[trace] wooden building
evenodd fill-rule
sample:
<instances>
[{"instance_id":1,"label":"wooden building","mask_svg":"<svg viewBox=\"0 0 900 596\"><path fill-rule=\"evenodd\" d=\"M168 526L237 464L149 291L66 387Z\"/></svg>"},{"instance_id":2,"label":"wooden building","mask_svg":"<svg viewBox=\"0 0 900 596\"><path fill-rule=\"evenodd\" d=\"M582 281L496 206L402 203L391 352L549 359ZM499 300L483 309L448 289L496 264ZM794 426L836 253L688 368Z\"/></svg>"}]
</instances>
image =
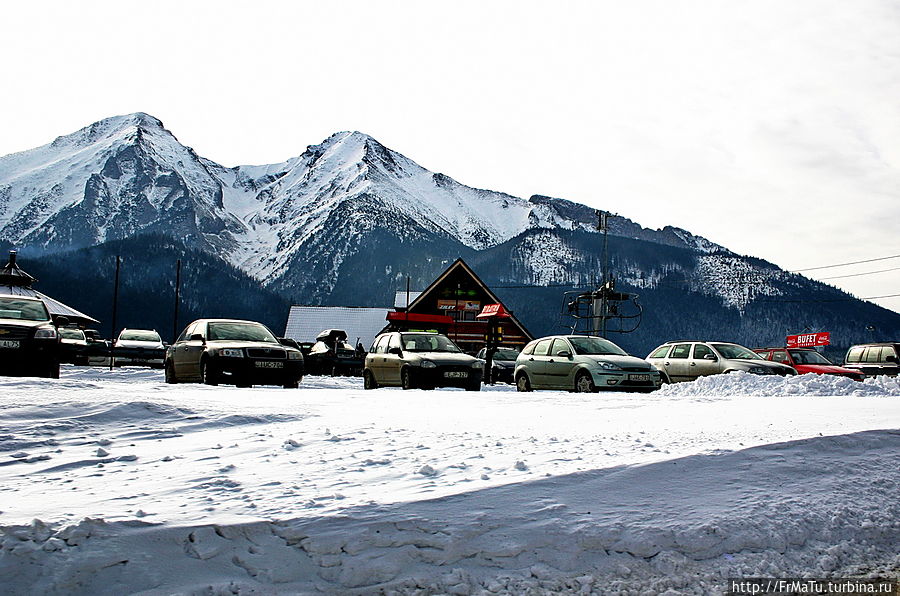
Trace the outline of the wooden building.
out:
<instances>
[{"instance_id":1,"label":"wooden building","mask_svg":"<svg viewBox=\"0 0 900 596\"><path fill-rule=\"evenodd\" d=\"M464 351L473 353L484 347L489 324L484 320L475 318L487 304L503 304L500 300L462 259L457 259L430 285L413 300L405 311L400 309L388 315L389 328L401 330L434 330L444 333ZM497 322L502 331L501 345L520 349L533 338L526 328L512 315Z\"/></svg>"}]
</instances>

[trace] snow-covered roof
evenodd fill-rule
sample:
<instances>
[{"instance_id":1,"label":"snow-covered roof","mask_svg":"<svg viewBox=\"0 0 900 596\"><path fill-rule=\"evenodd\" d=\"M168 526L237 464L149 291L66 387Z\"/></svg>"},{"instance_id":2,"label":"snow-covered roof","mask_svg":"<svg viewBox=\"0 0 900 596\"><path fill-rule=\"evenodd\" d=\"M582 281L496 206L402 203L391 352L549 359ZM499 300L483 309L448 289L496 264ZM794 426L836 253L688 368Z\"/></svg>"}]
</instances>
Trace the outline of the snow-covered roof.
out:
<instances>
[{"instance_id":1,"label":"snow-covered roof","mask_svg":"<svg viewBox=\"0 0 900 596\"><path fill-rule=\"evenodd\" d=\"M53 316L66 316L72 323L94 324L98 324L99 321L61 302L31 288L19 286L0 286L0 294L16 295L23 296L36 297L42 299L45 303L49 312Z\"/></svg>"},{"instance_id":2,"label":"snow-covered roof","mask_svg":"<svg viewBox=\"0 0 900 596\"><path fill-rule=\"evenodd\" d=\"M300 342L312 342L321 331L328 329L342 329L347 333L348 341L355 344L358 338L367 349L376 336L387 324L387 313L393 310L388 308L316 306L301 306L295 305L290 308L284 336Z\"/></svg>"}]
</instances>

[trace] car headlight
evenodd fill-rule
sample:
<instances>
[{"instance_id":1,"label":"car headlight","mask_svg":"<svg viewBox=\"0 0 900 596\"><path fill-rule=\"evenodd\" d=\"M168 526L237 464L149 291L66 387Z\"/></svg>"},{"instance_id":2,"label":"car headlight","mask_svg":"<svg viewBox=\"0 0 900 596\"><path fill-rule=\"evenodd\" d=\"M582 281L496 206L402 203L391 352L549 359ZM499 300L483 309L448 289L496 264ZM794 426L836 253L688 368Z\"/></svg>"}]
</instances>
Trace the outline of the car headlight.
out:
<instances>
[{"instance_id":1,"label":"car headlight","mask_svg":"<svg viewBox=\"0 0 900 596\"><path fill-rule=\"evenodd\" d=\"M772 374L771 370L765 367L757 366L753 366L748 368L748 372L754 374L766 375L767 374Z\"/></svg>"},{"instance_id":2,"label":"car headlight","mask_svg":"<svg viewBox=\"0 0 900 596\"><path fill-rule=\"evenodd\" d=\"M422 368L433 368L437 367L435 363L429 360L423 360L421 363Z\"/></svg>"},{"instance_id":3,"label":"car headlight","mask_svg":"<svg viewBox=\"0 0 900 596\"><path fill-rule=\"evenodd\" d=\"M302 359L302 355L301 352L293 351L288 351L287 353L289 361L290 360L298 360Z\"/></svg>"},{"instance_id":4,"label":"car headlight","mask_svg":"<svg viewBox=\"0 0 900 596\"><path fill-rule=\"evenodd\" d=\"M36 330L34 337L36 339L55 339L57 336L57 332L55 328L49 327L44 327Z\"/></svg>"},{"instance_id":5,"label":"car headlight","mask_svg":"<svg viewBox=\"0 0 900 596\"><path fill-rule=\"evenodd\" d=\"M219 350L218 355L225 357L234 357L239 358L244 357L243 350L239 349L228 348L224 348Z\"/></svg>"},{"instance_id":6,"label":"car headlight","mask_svg":"<svg viewBox=\"0 0 900 596\"><path fill-rule=\"evenodd\" d=\"M622 370L620 366L612 362L608 361L600 360L595 361L599 367L609 370Z\"/></svg>"}]
</instances>

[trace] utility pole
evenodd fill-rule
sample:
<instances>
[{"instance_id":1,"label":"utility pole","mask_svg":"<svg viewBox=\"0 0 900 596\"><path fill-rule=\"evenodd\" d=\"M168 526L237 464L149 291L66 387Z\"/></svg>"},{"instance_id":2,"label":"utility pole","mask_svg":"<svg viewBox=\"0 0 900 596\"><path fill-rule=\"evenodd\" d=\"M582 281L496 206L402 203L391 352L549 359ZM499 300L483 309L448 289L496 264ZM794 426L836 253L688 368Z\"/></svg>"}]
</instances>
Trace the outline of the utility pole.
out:
<instances>
[{"instance_id":1,"label":"utility pole","mask_svg":"<svg viewBox=\"0 0 900 596\"><path fill-rule=\"evenodd\" d=\"M608 238L609 224L609 218L616 216L608 211L598 210L595 212L598 217L597 230L603 234L602 275L601 286L599 292L599 297L594 299L593 306L593 332L605 338L607 334L608 304L608 295L612 288L609 272ZM597 314L599 310L599 318Z\"/></svg>"},{"instance_id":2,"label":"utility pole","mask_svg":"<svg viewBox=\"0 0 900 596\"><path fill-rule=\"evenodd\" d=\"M121 258L117 254L116 259L116 263L114 283L113 303L112 308L112 326L109 351L110 367L110 371L112 371L114 367L114 345L116 334L115 332L117 328L117 308L120 270Z\"/></svg>"},{"instance_id":3,"label":"utility pole","mask_svg":"<svg viewBox=\"0 0 900 596\"><path fill-rule=\"evenodd\" d=\"M176 265L175 296L173 323L173 328L172 343L176 342L178 335L178 320L179 312L180 294L181 272L181 260L177 258Z\"/></svg>"}]
</instances>

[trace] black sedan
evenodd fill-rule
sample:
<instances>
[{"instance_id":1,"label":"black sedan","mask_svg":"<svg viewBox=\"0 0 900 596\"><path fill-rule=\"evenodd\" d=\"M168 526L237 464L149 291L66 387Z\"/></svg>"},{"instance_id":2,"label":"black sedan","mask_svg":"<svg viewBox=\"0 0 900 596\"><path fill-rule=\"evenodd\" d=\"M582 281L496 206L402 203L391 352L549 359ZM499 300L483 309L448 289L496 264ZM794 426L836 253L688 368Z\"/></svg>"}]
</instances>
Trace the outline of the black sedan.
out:
<instances>
[{"instance_id":1,"label":"black sedan","mask_svg":"<svg viewBox=\"0 0 900 596\"><path fill-rule=\"evenodd\" d=\"M58 332L43 301L37 298L15 295L0 295L0 374L19 376L35 376L59 378L60 353ZM63 325L68 321L61 321Z\"/></svg>"},{"instance_id":2,"label":"black sedan","mask_svg":"<svg viewBox=\"0 0 900 596\"><path fill-rule=\"evenodd\" d=\"M226 319L200 319L187 326L175 343L168 347L164 362L166 383L175 383L189 381L215 385L223 383L246 387L256 384L271 385L281 385L286 388L297 388L304 373L304 365L302 353L291 340L276 337L266 326L258 322Z\"/></svg>"}]
</instances>

